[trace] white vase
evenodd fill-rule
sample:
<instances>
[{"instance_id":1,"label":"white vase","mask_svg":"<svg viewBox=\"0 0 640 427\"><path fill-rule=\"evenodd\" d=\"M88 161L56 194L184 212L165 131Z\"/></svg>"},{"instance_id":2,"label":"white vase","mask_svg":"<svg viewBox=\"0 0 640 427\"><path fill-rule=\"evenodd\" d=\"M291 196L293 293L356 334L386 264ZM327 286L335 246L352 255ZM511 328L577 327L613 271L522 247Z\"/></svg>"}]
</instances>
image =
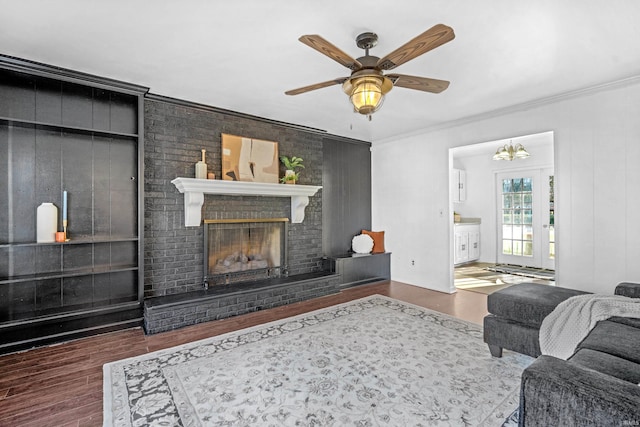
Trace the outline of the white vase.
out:
<instances>
[{"instance_id":1,"label":"white vase","mask_svg":"<svg viewBox=\"0 0 640 427\"><path fill-rule=\"evenodd\" d=\"M37 209L37 243L44 243L55 242L55 235L57 230L58 216L58 208L52 203L42 203Z\"/></svg>"},{"instance_id":2,"label":"white vase","mask_svg":"<svg viewBox=\"0 0 640 427\"><path fill-rule=\"evenodd\" d=\"M207 179L207 164L201 161L200 161L195 164L195 178L198 179Z\"/></svg>"},{"instance_id":3,"label":"white vase","mask_svg":"<svg viewBox=\"0 0 640 427\"><path fill-rule=\"evenodd\" d=\"M198 179L207 179L207 167L205 155L206 155L206 150L202 148L201 153L202 151L202 156L201 160L196 163L195 166L195 178Z\"/></svg>"}]
</instances>

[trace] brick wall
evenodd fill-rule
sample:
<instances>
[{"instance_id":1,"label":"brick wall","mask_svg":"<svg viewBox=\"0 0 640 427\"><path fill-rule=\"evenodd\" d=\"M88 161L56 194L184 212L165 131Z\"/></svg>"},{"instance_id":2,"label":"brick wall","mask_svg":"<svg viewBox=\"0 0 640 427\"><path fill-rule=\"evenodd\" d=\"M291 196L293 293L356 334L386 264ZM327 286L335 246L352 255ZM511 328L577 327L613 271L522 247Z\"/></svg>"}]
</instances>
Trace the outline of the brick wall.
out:
<instances>
[{"instance_id":1,"label":"brick wall","mask_svg":"<svg viewBox=\"0 0 640 427\"><path fill-rule=\"evenodd\" d=\"M200 149L206 149L208 169L215 172L217 179L221 174L221 134L224 133L278 142L280 155L303 157L306 168L302 170L299 184L322 185L323 152L322 148L323 134L317 131L293 127L210 108L184 104L157 97L145 100L145 225L144 261L145 265L145 297L169 295L201 289L203 276L203 227L184 227L184 211L183 196L170 181L177 177L195 177L194 166L201 156ZM290 224L288 254L291 275L315 272L322 270L322 191L312 197L306 209L304 223ZM246 197L205 195L203 219L265 218L290 217L290 199L275 197ZM281 166L281 176L285 172Z\"/></svg>"}]
</instances>

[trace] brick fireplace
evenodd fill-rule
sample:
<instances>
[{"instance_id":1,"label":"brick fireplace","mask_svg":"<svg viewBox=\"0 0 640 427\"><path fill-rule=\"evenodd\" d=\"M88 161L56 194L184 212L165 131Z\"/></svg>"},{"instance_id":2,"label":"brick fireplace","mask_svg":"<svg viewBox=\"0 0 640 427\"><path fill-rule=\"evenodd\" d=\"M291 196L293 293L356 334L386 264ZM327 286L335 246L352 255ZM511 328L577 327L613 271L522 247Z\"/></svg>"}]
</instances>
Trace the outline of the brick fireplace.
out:
<instances>
[{"instance_id":1,"label":"brick fireplace","mask_svg":"<svg viewBox=\"0 0 640 427\"><path fill-rule=\"evenodd\" d=\"M201 149L206 149L209 169L219 177L221 169L221 134L226 133L277 141L280 154L304 157L306 167L299 183L309 185L322 185L323 135L246 117L156 100L146 99L145 104L145 284L145 328L151 333L180 328L187 325L273 307L337 292L339 277L323 270L322 229L322 193L310 197L304 212L304 222L287 224L284 253L288 275L257 278L237 283L227 280L224 286L213 286L204 271L205 259L204 226L185 226L184 197L171 182L178 177L194 177L194 163L199 160ZM292 218L292 199L283 197L213 195L205 194L201 212L202 217L211 220L238 220L258 222L274 218ZM210 285L205 289L205 278Z\"/></svg>"},{"instance_id":2,"label":"brick fireplace","mask_svg":"<svg viewBox=\"0 0 640 427\"><path fill-rule=\"evenodd\" d=\"M288 261L289 218L267 218L263 219L247 219L205 220L203 224L203 283L200 290L145 299L144 310L145 331L151 334L176 329L194 324L233 316L301 301L338 292L340 283L340 276L330 271L320 271L289 276Z\"/></svg>"}]
</instances>

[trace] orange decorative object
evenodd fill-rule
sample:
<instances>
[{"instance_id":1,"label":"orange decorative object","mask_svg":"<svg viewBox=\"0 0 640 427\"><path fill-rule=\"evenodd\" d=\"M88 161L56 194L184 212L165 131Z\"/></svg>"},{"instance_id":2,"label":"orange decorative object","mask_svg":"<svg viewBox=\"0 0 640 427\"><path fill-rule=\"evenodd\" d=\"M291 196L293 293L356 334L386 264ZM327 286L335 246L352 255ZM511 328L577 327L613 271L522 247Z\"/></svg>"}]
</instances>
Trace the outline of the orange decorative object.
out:
<instances>
[{"instance_id":1,"label":"orange decorative object","mask_svg":"<svg viewBox=\"0 0 640 427\"><path fill-rule=\"evenodd\" d=\"M375 231L362 230L362 234L368 235L373 239L374 243L373 250L372 248L372 253L385 253L384 238L384 231L375 232Z\"/></svg>"}]
</instances>

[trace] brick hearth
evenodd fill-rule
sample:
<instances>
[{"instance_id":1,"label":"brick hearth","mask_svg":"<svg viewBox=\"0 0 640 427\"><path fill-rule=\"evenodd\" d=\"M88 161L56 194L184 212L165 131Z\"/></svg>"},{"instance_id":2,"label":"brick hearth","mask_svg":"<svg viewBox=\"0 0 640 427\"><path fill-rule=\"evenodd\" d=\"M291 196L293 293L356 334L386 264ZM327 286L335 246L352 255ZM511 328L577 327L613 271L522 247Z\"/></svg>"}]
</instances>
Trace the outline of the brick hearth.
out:
<instances>
[{"instance_id":1,"label":"brick hearth","mask_svg":"<svg viewBox=\"0 0 640 427\"><path fill-rule=\"evenodd\" d=\"M338 292L340 276L333 273L311 273L285 278L273 279L247 284L218 285L205 290L145 299L144 309L145 329L148 334L153 334L176 329L195 324L229 317L284 305L332 294Z\"/></svg>"}]
</instances>

